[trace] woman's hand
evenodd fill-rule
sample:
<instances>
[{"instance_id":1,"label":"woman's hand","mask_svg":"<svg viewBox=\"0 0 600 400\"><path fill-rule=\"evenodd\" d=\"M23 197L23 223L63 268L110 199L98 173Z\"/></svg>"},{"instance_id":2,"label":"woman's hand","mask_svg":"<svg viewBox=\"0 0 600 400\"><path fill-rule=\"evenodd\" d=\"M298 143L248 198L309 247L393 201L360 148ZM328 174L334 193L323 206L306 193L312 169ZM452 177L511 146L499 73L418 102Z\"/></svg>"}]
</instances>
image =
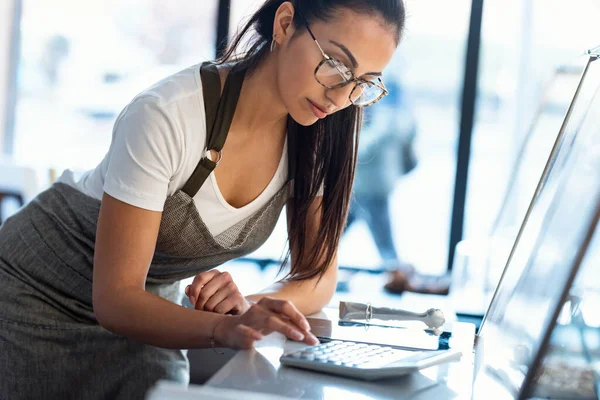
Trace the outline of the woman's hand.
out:
<instances>
[{"instance_id":1,"label":"woman's hand","mask_svg":"<svg viewBox=\"0 0 600 400\"><path fill-rule=\"evenodd\" d=\"M243 315L227 317L216 325L214 333L216 342L222 346L235 349L243 349L252 348L255 342L262 339L264 335L274 332L278 332L295 341L301 341L309 345L315 345L319 343L318 339L310 332L310 327L306 319L290 301L264 297L252 305Z\"/></svg>"},{"instance_id":2,"label":"woman's hand","mask_svg":"<svg viewBox=\"0 0 600 400\"><path fill-rule=\"evenodd\" d=\"M228 272L220 272L216 270L212 270L197 274L192 284L186 287L185 292L195 309L223 314L230 314L237 315L245 313L250 307L249 303L239 291L231 276Z\"/></svg>"}]
</instances>

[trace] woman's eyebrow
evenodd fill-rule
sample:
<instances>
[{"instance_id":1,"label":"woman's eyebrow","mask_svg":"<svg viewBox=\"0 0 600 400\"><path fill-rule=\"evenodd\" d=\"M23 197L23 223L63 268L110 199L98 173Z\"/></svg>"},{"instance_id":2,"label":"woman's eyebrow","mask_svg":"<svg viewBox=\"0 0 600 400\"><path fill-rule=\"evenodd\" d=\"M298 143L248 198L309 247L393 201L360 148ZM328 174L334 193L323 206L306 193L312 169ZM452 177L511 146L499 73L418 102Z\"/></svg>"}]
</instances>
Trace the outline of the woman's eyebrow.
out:
<instances>
[{"instance_id":1,"label":"woman's eyebrow","mask_svg":"<svg viewBox=\"0 0 600 400\"><path fill-rule=\"evenodd\" d=\"M354 68L356 68L358 67L358 63L356 59L347 47L342 44L336 42L332 40L329 42L337 46L347 55L351 62Z\"/></svg>"},{"instance_id":2,"label":"woman's eyebrow","mask_svg":"<svg viewBox=\"0 0 600 400\"><path fill-rule=\"evenodd\" d=\"M347 55L351 62L354 68L358 68L358 63L356 59L347 47L342 44L336 42L332 40L329 42L337 46ZM379 77L383 74L380 72L370 72L363 74L364 77L366 75Z\"/></svg>"}]
</instances>

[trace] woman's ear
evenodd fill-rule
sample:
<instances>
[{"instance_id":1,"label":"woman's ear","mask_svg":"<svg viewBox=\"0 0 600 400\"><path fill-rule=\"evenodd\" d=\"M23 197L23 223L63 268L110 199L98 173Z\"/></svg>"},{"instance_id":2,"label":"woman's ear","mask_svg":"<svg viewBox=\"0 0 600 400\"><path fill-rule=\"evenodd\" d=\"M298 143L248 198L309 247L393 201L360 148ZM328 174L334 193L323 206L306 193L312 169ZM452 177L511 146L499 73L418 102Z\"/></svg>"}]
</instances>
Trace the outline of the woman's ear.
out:
<instances>
[{"instance_id":1,"label":"woman's ear","mask_svg":"<svg viewBox=\"0 0 600 400\"><path fill-rule=\"evenodd\" d=\"M275 15L274 21L273 32L274 38L277 44L281 46L285 42L289 41L294 34L295 30L293 22L295 10L293 5L290 1L286 1L280 5Z\"/></svg>"}]
</instances>

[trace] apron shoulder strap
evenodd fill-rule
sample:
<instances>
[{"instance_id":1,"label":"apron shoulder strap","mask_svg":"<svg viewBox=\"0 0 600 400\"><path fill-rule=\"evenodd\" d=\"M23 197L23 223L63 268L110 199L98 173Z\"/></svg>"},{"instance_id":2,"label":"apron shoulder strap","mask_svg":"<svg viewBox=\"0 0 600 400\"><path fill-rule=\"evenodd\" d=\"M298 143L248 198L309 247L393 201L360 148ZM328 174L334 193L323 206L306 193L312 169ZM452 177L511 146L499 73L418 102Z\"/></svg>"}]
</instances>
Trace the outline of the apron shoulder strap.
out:
<instances>
[{"instance_id":1,"label":"apron shoulder strap","mask_svg":"<svg viewBox=\"0 0 600 400\"><path fill-rule=\"evenodd\" d=\"M215 65L206 61L200 68L203 91L203 95L206 118L207 140L206 150L213 150L220 154L216 162L212 160L203 154L193 173L181 190L191 197L195 195L218 164L222 156L221 152L226 140L235 112L245 75L245 70L235 67L229 72L221 95L220 75Z\"/></svg>"},{"instance_id":2,"label":"apron shoulder strap","mask_svg":"<svg viewBox=\"0 0 600 400\"><path fill-rule=\"evenodd\" d=\"M220 76L217 68L214 64L207 62L202 64L200 71L201 79L203 90L203 97L206 121L207 139L208 144L213 132L213 128L221 96L221 87Z\"/></svg>"}]
</instances>

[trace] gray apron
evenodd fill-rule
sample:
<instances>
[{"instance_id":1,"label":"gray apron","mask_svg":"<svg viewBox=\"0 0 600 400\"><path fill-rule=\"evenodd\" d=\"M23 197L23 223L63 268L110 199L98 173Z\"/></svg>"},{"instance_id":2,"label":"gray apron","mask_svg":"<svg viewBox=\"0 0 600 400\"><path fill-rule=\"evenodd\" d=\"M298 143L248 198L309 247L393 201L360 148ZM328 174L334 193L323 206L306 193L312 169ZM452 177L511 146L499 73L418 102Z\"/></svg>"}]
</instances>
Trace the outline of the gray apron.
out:
<instances>
[{"instance_id":1,"label":"gray apron","mask_svg":"<svg viewBox=\"0 0 600 400\"><path fill-rule=\"evenodd\" d=\"M184 350L171 350L154 347L112 333L98 324L92 308L92 279L95 235L100 202L63 183L57 183L38 196L0 228L0 399L130 399L143 398L147 390L159 379L168 379L187 384L189 380L189 364ZM179 281L256 250L270 235L290 194L291 180L260 210L217 236L212 236L197 211L193 197L216 164L204 157L183 188L166 199L156 246L146 283L146 290L180 304L183 296L179 287ZM221 151L234 114L245 71L236 69L230 72L221 97L219 77L215 65L204 64L201 69L207 116L208 148ZM294 158L290 157L290 178ZM288 150L293 146L288 137Z\"/></svg>"}]
</instances>

